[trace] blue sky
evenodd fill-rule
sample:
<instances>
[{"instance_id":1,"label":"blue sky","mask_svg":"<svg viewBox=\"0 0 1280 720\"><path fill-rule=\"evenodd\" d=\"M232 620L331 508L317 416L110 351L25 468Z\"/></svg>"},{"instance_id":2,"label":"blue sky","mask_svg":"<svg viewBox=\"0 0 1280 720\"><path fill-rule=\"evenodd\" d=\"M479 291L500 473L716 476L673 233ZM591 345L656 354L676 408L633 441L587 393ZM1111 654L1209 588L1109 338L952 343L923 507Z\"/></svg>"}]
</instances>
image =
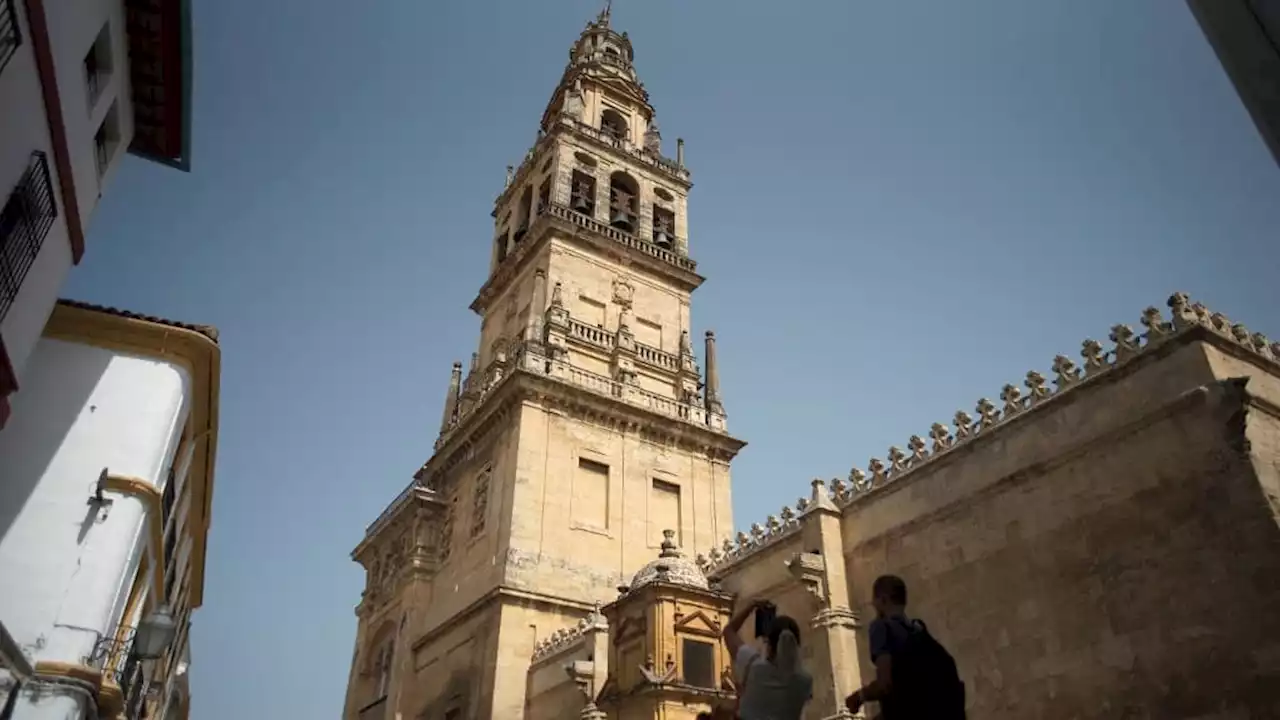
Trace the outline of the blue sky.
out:
<instances>
[{"instance_id":1,"label":"blue sky","mask_svg":"<svg viewBox=\"0 0 1280 720\"><path fill-rule=\"evenodd\" d=\"M1279 336L1280 174L1188 10L1178 0L881 0L733 1L618 0L614 26L629 31L668 144L683 136L696 185L690 203L690 247L708 281L694 296L694 330L717 330L723 392L733 432L751 443L734 464L734 518L745 526L806 493L811 477L840 475L1037 368L1125 321L1179 289L1257 330ZM480 323L466 308L487 273L493 198L530 144L573 39L598 8L595 0L428 2L389 0L361 5L330 0L195 1L194 171L187 176L130 158L92 219L87 254L65 291L68 296L220 327L223 352L221 440L205 603L193 627L194 718L337 718L343 701L363 572L347 556L364 529L432 451L451 362L472 352Z\"/></svg>"}]
</instances>

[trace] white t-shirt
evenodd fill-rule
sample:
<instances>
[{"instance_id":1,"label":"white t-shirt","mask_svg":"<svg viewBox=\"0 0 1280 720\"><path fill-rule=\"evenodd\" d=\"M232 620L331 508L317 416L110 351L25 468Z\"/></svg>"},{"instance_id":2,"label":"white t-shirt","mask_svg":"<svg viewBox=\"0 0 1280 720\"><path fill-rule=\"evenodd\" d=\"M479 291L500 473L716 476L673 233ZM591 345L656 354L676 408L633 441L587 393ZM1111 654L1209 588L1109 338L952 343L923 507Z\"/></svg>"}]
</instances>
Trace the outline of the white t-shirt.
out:
<instances>
[{"instance_id":1,"label":"white t-shirt","mask_svg":"<svg viewBox=\"0 0 1280 720\"><path fill-rule=\"evenodd\" d=\"M799 720L805 705L811 698L813 679L803 668L797 667L792 673L787 673L774 666L754 646L743 644L734 658L735 676L739 690L739 715L742 720Z\"/></svg>"}]
</instances>

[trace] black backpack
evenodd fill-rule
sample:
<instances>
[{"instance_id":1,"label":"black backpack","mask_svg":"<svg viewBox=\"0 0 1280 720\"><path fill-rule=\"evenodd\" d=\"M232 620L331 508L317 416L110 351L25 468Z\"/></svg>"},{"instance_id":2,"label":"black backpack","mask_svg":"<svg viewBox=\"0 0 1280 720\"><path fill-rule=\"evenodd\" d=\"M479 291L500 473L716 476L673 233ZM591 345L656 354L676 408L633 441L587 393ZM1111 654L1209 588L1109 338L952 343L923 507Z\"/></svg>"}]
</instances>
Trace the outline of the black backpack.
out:
<instances>
[{"instance_id":1,"label":"black backpack","mask_svg":"<svg viewBox=\"0 0 1280 720\"><path fill-rule=\"evenodd\" d=\"M892 681L890 696L881 703L884 720L965 720L965 688L959 677L955 661L948 651L930 634L921 620L890 619L904 629L906 633L891 633Z\"/></svg>"}]
</instances>

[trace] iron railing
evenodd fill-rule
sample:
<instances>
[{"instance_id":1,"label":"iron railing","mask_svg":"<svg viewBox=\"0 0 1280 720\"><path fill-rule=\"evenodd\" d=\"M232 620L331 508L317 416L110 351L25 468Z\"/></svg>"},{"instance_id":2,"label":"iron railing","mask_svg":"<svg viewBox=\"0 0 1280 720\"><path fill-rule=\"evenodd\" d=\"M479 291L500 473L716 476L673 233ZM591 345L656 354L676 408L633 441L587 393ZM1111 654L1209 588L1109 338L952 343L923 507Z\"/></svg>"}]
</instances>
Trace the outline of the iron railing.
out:
<instances>
[{"instance_id":1,"label":"iron railing","mask_svg":"<svg viewBox=\"0 0 1280 720\"><path fill-rule=\"evenodd\" d=\"M90 654L84 660L86 665L102 671L103 677L114 680L125 700L126 718L134 719L141 709L143 696L142 687L142 663L133 650L133 641L137 630L131 627L125 626L118 629L113 635L100 637Z\"/></svg>"},{"instance_id":2,"label":"iron railing","mask_svg":"<svg viewBox=\"0 0 1280 720\"><path fill-rule=\"evenodd\" d=\"M22 36L18 21L14 0L0 0L0 72L2 72L10 59L16 54L17 49L22 43Z\"/></svg>"},{"instance_id":3,"label":"iron railing","mask_svg":"<svg viewBox=\"0 0 1280 720\"><path fill-rule=\"evenodd\" d=\"M32 154L27 168L0 211L0 321L4 318L13 303L57 216L57 208L46 153L37 151ZM9 0L0 0L1 4Z\"/></svg>"}]
</instances>

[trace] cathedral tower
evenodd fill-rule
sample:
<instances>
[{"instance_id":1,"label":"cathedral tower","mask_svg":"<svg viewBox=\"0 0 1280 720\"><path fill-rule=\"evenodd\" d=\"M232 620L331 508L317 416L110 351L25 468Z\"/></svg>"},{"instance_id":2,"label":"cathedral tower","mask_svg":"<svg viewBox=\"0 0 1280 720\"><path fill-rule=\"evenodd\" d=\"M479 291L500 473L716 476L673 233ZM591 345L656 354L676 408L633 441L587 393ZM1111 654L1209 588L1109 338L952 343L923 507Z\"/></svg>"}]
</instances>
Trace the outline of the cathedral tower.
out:
<instances>
[{"instance_id":1,"label":"cathedral tower","mask_svg":"<svg viewBox=\"0 0 1280 720\"><path fill-rule=\"evenodd\" d=\"M407 488L368 529L352 556L367 569L344 717L351 720L524 718L531 656L539 642L588 618L663 547L665 528L674 532L666 541L685 547L712 547L732 531L729 462L745 444L728 435L715 364L714 335L706 333L703 369L695 359L690 328L690 295L703 281L691 256L686 212L691 180L678 140L674 160L664 156L655 112L634 68L632 41L612 28L607 6L572 45L566 68L542 116L535 143L518 168L508 168L505 188L495 202L489 275L471 306L481 319L480 343L467 368L454 364L434 454Z\"/></svg>"}]
</instances>

